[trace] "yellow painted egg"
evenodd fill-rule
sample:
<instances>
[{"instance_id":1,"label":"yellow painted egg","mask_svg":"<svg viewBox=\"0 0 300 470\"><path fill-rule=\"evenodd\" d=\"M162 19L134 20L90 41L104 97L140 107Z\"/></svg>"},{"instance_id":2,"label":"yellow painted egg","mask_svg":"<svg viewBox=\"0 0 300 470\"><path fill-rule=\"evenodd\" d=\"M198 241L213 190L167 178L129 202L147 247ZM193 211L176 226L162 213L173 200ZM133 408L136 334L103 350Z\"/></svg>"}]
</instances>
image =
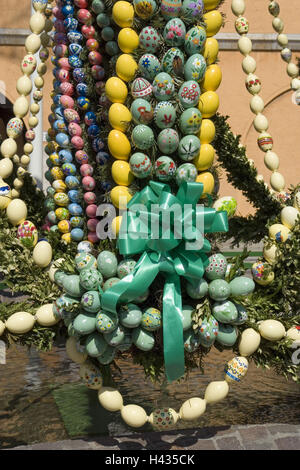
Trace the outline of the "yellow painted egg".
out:
<instances>
[{"instance_id":1,"label":"yellow painted egg","mask_svg":"<svg viewBox=\"0 0 300 470\"><path fill-rule=\"evenodd\" d=\"M13 164L10 158L2 158L4 159L0 160L0 177L4 179L8 178L12 173L13 171Z\"/></svg>"},{"instance_id":2,"label":"yellow painted egg","mask_svg":"<svg viewBox=\"0 0 300 470\"><path fill-rule=\"evenodd\" d=\"M204 7L206 11L209 11L214 9L217 8L221 1L222 0L204 0Z\"/></svg>"},{"instance_id":3,"label":"yellow painted egg","mask_svg":"<svg viewBox=\"0 0 300 470\"><path fill-rule=\"evenodd\" d=\"M60 220L62 221L58 222L58 230L62 233L68 233L70 230L70 222L67 220Z\"/></svg>"},{"instance_id":4,"label":"yellow painted egg","mask_svg":"<svg viewBox=\"0 0 300 470\"><path fill-rule=\"evenodd\" d=\"M12 200L12 194L10 186L5 183L1 178L0 181L0 209L6 209L11 202Z\"/></svg>"},{"instance_id":5,"label":"yellow painted egg","mask_svg":"<svg viewBox=\"0 0 300 470\"><path fill-rule=\"evenodd\" d=\"M108 115L110 124L114 129L124 132L127 130L130 123L132 119L132 117L131 113L127 107L120 103L115 103L110 106Z\"/></svg>"},{"instance_id":6,"label":"yellow painted egg","mask_svg":"<svg viewBox=\"0 0 300 470\"><path fill-rule=\"evenodd\" d=\"M285 242L290 236L290 229L284 225L280 224L273 224L273 225L269 227L269 235L270 237L278 242Z\"/></svg>"},{"instance_id":7,"label":"yellow painted egg","mask_svg":"<svg viewBox=\"0 0 300 470\"><path fill-rule=\"evenodd\" d=\"M122 220L122 216L117 216L112 220L112 224L111 228L114 235L117 236L118 236L121 225Z\"/></svg>"},{"instance_id":8,"label":"yellow painted egg","mask_svg":"<svg viewBox=\"0 0 300 470\"><path fill-rule=\"evenodd\" d=\"M287 206L282 209L281 214L281 223L290 229L293 229L295 225L297 218L300 214L300 213L296 208L291 206Z\"/></svg>"},{"instance_id":9,"label":"yellow painted egg","mask_svg":"<svg viewBox=\"0 0 300 470\"><path fill-rule=\"evenodd\" d=\"M34 262L40 267L46 267L50 264L52 257L52 248L50 244L46 241L42 241L38 242L34 249L32 254Z\"/></svg>"},{"instance_id":10,"label":"yellow painted egg","mask_svg":"<svg viewBox=\"0 0 300 470\"><path fill-rule=\"evenodd\" d=\"M111 172L112 170L112 176L116 184L123 186L129 186L132 182L134 180L134 176L131 172L130 170L130 166L128 162L121 160L117 160L113 163L112 167Z\"/></svg>"},{"instance_id":11,"label":"yellow painted egg","mask_svg":"<svg viewBox=\"0 0 300 470\"><path fill-rule=\"evenodd\" d=\"M131 146L130 142L126 136L125 134L120 131L116 130L111 130L108 136L108 145L109 151L111 154L113 156L117 159L124 160L128 160L129 156L131 152Z\"/></svg>"},{"instance_id":12,"label":"yellow painted egg","mask_svg":"<svg viewBox=\"0 0 300 470\"><path fill-rule=\"evenodd\" d=\"M277 248L276 244L272 244L271 246L267 245L264 246L263 251L263 255L265 259L268 263L272 265L275 263L276 257Z\"/></svg>"},{"instance_id":13,"label":"yellow painted egg","mask_svg":"<svg viewBox=\"0 0 300 470\"><path fill-rule=\"evenodd\" d=\"M1 153L4 158L10 158L14 156L17 152L17 144L15 140L11 137L9 137L2 142L1 147Z\"/></svg>"},{"instance_id":14,"label":"yellow painted egg","mask_svg":"<svg viewBox=\"0 0 300 470\"><path fill-rule=\"evenodd\" d=\"M82 352L79 348L77 339L73 336L72 336L67 339L66 344L66 352L69 358L74 362L78 364L83 364L86 360L88 356L87 352Z\"/></svg>"},{"instance_id":15,"label":"yellow painted egg","mask_svg":"<svg viewBox=\"0 0 300 470\"><path fill-rule=\"evenodd\" d=\"M284 337L286 332L284 327L282 323L277 320L275 320L269 319L271 320L266 320L261 322L258 327L260 333L262 337L270 341L278 341Z\"/></svg>"},{"instance_id":16,"label":"yellow painted egg","mask_svg":"<svg viewBox=\"0 0 300 470\"><path fill-rule=\"evenodd\" d=\"M219 50L219 46L218 41L214 38L207 38L204 46L203 55L206 60L207 64L209 65L213 64L216 60L218 55Z\"/></svg>"},{"instance_id":17,"label":"yellow painted egg","mask_svg":"<svg viewBox=\"0 0 300 470\"><path fill-rule=\"evenodd\" d=\"M189 421L194 420L198 418L205 412L206 408L206 400L196 397L194 397L184 402L179 411L179 414L182 420Z\"/></svg>"},{"instance_id":18,"label":"yellow painted egg","mask_svg":"<svg viewBox=\"0 0 300 470\"><path fill-rule=\"evenodd\" d=\"M261 338L260 334L252 328L247 328L242 332L239 344L239 353L243 356L249 356L255 352L258 348L260 344Z\"/></svg>"},{"instance_id":19,"label":"yellow painted egg","mask_svg":"<svg viewBox=\"0 0 300 470\"><path fill-rule=\"evenodd\" d=\"M207 197L204 195L208 194L210 194L212 193L214 188L214 184L215 184L213 175L209 172L205 172L199 174L196 179L196 182L201 183L204 185L203 190L203 196L202 194L201 198Z\"/></svg>"},{"instance_id":20,"label":"yellow painted egg","mask_svg":"<svg viewBox=\"0 0 300 470\"><path fill-rule=\"evenodd\" d=\"M203 82L201 84L201 90L205 92L206 91L216 91L220 85L220 84L222 80L222 74L221 69L217 64L213 64L213 65L208 66L205 73Z\"/></svg>"},{"instance_id":21,"label":"yellow painted egg","mask_svg":"<svg viewBox=\"0 0 300 470\"><path fill-rule=\"evenodd\" d=\"M130 2L123 1L117 1L114 5L112 11L112 15L113 19L117 25L123 28L129 27L132 26L134 17L134 9Z\"/></svg>"},{"instance_id":22,"label":"yellow painted egg","mask_svg":"<svg viewBox=\"0 0 300 470\"><path fill-rule=\"evenodd\" d=\"M207 91L200 96L199 101L198 107L201 113L203 118L208 118L213 116L217 112L219 105L219 97L217 93L213 91Z\"/></svg>"},{"instance_id":23,"label":"yellow painted egg","mask_svg":"<svg viewBox=\"0 0 300 470\"><path fill-rule=\"evenodd\" d=\"M215 126L212 120L208 119L203 119L201 125L199 136L199 137L201 144L208 144L212 142L214 140L216 131Z\"/></svg>"},{"instance_id":24,"label":"yellow painted egg","mask_svg":"<svg viewBox=\"0 0 300 470\"><path fill-rule=\"evenodd\" d=\"M61 238L64 242L68 244L71 243L72 238L71 237L71 233L64 233Z\"/></svg>"},{"instance_id":25,"label":"yellow painted egg","mask_svg":"<svg viewBox=\"0 0 300 470\"><path fill-rule=\"evenodd\" d=\"M204 397L207 403L216 403L224 399L228 394L229 390L229 386L227 382L228 381L212 381L207 387L205 393L205 397Z\"/></svg>"},{"instance_id":26,"label":"yellow painted egg","mask_svg":"<svg viewBox=\"0 0 300 470\"><path fill-rule=\"evenodd\" d=\"M127 97L128 93L127 87L125 83L119 78L117 77L111 77L106 81L105 90L106 95L111 102L116 103L124 103Z\"/></svg>"},{"instance_id":27,"label":"yellow painted egg","mask_svg":"<svg viewBox=\"0 0 300 470\"><path fill-rule=\"evenodd\" d=\"M122 28L119 33L118 36L118 44L120 49L125 53L130 53L134 51L139 45L139 37L135 31L133 29L129 28Z\"/></svg>"},{"instance_id":28,"label":"yellow painted egg","mask_svg":"<svg viewBox=\"0 0 300 470\"><path fill-rule=\"evenodd\" d=\"M116 186L111 190L110 194L111 200L114 206L119 209L124 210L126 209L128 203L132 197L132 196L128 188L124 186Z\"/></svg>"},{"instance_id":29,"label":"yellow painted egg","mask_svg":"<svg viewBox=\"0 0 300 470\"><path fill-rule=\"evenodd\" d=\"M11 224L15 226L20 224L26 220L27 216L27 207L25 203L20 199L14 199L8 206L6 210L7 216Z\"/></svg>"},{"instance_id":30,"label":"yellow painted egg","mask_svg":"<svg viewBox=\"0 0 300 470\"><path fill-rule=\"evenodd\" d=\"M5 328L5 323L0 320L0 338L1 336L4 332Z\"/></svg>"},{"instance_id":31,"label":"yellow painted egg","mask_svg":"<svg viewBox=\"0 0 300 470\"><path fill-rule=\"evenodd\" d=\"M136 70L138 69L138 65L137 63L130 54L123 54L118 57L116 64L116 72L119 77L123 80L127 82L132 81L135 76Z\"/></svg>"},{"instance_id":32,"label":"yellow painted egg","mask_svg":"<svg viewBox=\"0 0 300 470\"><path fill-rule=\"evenodd\" d=\"M208 38L213 36L217 34L222 26L223 22L223 19L221 14L218 10L214 10L208 12L203 15L203 19L206 24L206 34Z\"/></svg>"},{"instance_id":33,"label":"yellow painted egg","mask_svg":"<svg viewBox=\"0 0 300 470\"><path fill-rule=\"evenodd\" d=\"M124 406L121 410L121 416L125 423L130 426L136 428L142 427L147 421L147 415L144 409L141 407L137 405L129 404L131 405Z\"/></svg>"},{"instance_id":34,"label":"yellow painted egg","mask_svg":"<svg viewBox=\"0 0 300 470\"><path fill-rule=\"evenodd\" d=\"M35 320L34 316L27 312L18 312L16 313L15 313L9 317L5 324L6 328L12 333L18 334L22 334L26 333L32 329L34 325L35 321Z\"/></svg>"},{"instance_id":35,"label":"yellow painted egg","mask_svg":"<svg viewBox=\"0 0 300 470\"><path fill-rule=\"evenodd\" d=\"M36 311L36 319L39 324L47 327L52 326L59 322L59 318L54 317L53 308L53 304L46 304L42 306Z\"/></svg>"},{"instance_id":36,"label":"yellow painted egg","mask_svg":"<svg viewBox=\"0 0 300 470\"><path fill-rule=\"evenodd\" d=\"M211 167L212 164L214 160L215 152L214 147L210 144L202 144L200 148L200 150L199 155L195 158L194 163L198 171L202 171L206 170Z\"/></svg>"},{"instance_id":37,"label":"yellow painted egg","mask_svg":"<svg viewBox=\"0 0 300 470\"><path fill-rule=\"evenodd\" d=\"M112 412L119 411L122 409L123 405L123 400L122 396L118 390L114 388L110 387L102 387L98 392L98 398L100 403L103 408L107 410Z\"/></svg>"}]
</instances>

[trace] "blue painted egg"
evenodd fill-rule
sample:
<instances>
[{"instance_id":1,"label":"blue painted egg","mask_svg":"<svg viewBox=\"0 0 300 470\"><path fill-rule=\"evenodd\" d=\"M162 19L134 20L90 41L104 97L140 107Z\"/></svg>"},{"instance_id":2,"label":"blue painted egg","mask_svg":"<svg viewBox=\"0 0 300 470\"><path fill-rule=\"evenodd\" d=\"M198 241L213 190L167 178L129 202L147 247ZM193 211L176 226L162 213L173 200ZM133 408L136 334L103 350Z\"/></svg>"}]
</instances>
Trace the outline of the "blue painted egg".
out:
<instances>
[{"instance_id":1,"label":"blue painted egg","mask_svg":"<svg viewBox=\"0 0 300 470\"><path fill-rule=\"evenodd\" d=\"M60 105L60 99L62 95L63 94L57 94L53 97L53 101L55 103L53 104Z\"/></svg>"},{"instance_id":2,"label":"blue painted egg","mask_svg":"<svg viewBox=\"0 0 300 470\"><path fill-rule=\"evenodd\" d=\"M87 97L83 96L79 96L81 97L77 98L77 103L80 109L84 110L88 110L90 106L90 101Z\"/></svg>"},{"instance_id":3,"label":"blue painted egg","mask_svg":"<svg viewBox=\"0 0 300 470\"><path fill-rule=\"evenodd\" d=\"M68 208L69 211L72 216L81 216L83 214L83 210L81 206L80 205L76 203L73 203L69 205Z\"/></svg>"},{"instance_id":4,"label":"blue painted egg","mask_svg":"<svg viewBox=\"0 0 300 470\"><path fill-rule=\"evenodd\" d=\"M67 129L67 127L64 120L59 119L54 122L53 127L56 131L60 132L68 130Z\"/></svg>"},{"instance_id":5,"label":"blue painted egg","mask_svg":"<svg viewBox=\"0 0 300 470\"><path fill-rule=\"evenodd\" d=\"M70 223L73 228L79 227L82 227L84 224L84 219L81 217L77 216L73 216L72 218L71 216Z\"/></svg>"},{"instance_id":6,"label":"blue painted egg","mask_svg":"<svg viewBox=\"0 0 300 470\"><path fill-rule=\"evenodd\" d=\"M63 21L64 25L67 30L68 31L72 30L76 30L78 27L78 22L75 18L69 17L68 17Z\"/></svg>"},{"instance_id":7,"label":"blue painted egg","mask_svg":"<svg viewBox=\"0 0 300 470\"><path fill-rule=\"evenodd\" d=\"M74 56L79 56L81 53L83 49L81 45L76 43L73 43L69 45L69 52L71 56L76 55Z\"/></svg>"},{"instance_id":8,"label":"blue painted egg","mask_svg":"<svg viewBox=\"0 0 300 470\"><path fill-rule=\"evenodd\" d=\"M98 138L97 138L93 140L92 145L93 149L96 153L102 150L105 146L105 145L102 139Z\"/></svg>"},{"instance_id":9,"label":"blue painted egg","mask_svg":"<svg viewBox=\"0 0 300 470\"><path fill-rule=\"evenodd\" d=\"M85 113L84 120L86 125L89 126L90 126L97 123L97 117L95 113L91 111L87 111L89 112ZM80 94L82 94L81 92Z\"/></svg>"},{"instance_id":10,"label":"blue painted egg","mask_svg":"<svg viewBox=\"0 0 300 470\"><path fill-rule=\"evenodd\" d=\"M82 67L83 63L83 61L76 55L70 55L68 61L69 59L69 65L73 68L78 68Z\"/></svg>"},{"instance_id":11,"label":"blue painted egg","mask_svg":"<svg viewBox=\"0 0 300 470\"><path fill-rule=\"evenodd\" d=\"M72 30L67 33L68 42L69 41L71 43L76 43L80 44L83 40L83 35L77 31Z\"/></svg>"},{"instance_id":12,"label":"blue painted egg","mask_svg":"<svg viewBox=\"0 0 300 470\"><path fill-rule=\"evenodd\" d=\"M73 156L71 151L66 149L62 149L64 150L60 150L58 154L59 156L59 160L60 164L69 163L71 163L73 160Z\"/></svg>"},{"instance_id":13,"label":"blue painted egg","mask_svg":"<svg viewBox=\"0 0 300 470\"><path fill-rule=\"evenodd\" d=\"M76 175L77 169L75 165L71 163L65 163L62 165L62 169L65 176Z\"/></svg>"},{"instance_id":14,"label":"blue painted egg","mask_svg":"<svg viewBox=\"0 0 300 470\"><path fill-rule=\"evenodd\" d=\"M68 147L70 143L70 140L68 135L64 133L58 133L55 139L58 145L64 148Z\"/></svg>"},{"instance_id":15,"label":"blue painted egg","mask_svg":"<svg viewBox=\"0 0 300 470\"><path fill-rule=\"evenodd\" d=\"M84 81L86 77L86 75L84 69L80 68L75 68L73 71L73 77L75 81L79 83Z\"/></svg>"},{"instance_id":16,"label":"blue painted egg","mask_svg":"<svg viewBox=\"0 0 300 470\"><path fill-rule=\"evenodd\" d=\"M97 137L100 131L100 129L98 125L97 124L93 124L88 127L88 135L91 137Z\"/></svg>"},{"instance_id":17,"label":"blue painted egg","mask_svg":"<svg viewBox=\"0 0 300 470\"><path fill-rule=\"evenodd\" d=\"M71 239L78 242L79 241L81 241L84 237L84 233L82 229L78 228L75 228L71 230Z\"/></svg>"},{"instance_id":18,"label":"blue painted egg","mask_svg":"<svg viewBox=\"0 0 300 470\"><path fill-rule=\"evenodd\" d=\"M64 110L63 106L60 105L56 107L55 106L54 113L56 117L56 119L62 119L63 121L64 117Z\"/></svg>"},{"instance_id":19,"label":"blue painted egg","mask_svg":"<svg viewBox=\"0 0 300 470\"><path fill-rule=\"evenodd\" d=\"M88 94L88 85L84 83L80 82L82 83L78 83L76 87L77 94L83 96L87 96Z\"/></svg>"},{"instance_id":20,"label":"blue painted egg","mask_svg":"<svg viewBox=\"0 0 300 470\"><path fill-rule=\"evenodd\" d=\"M80 182L78 178L74 176L67 176L65 180L65 182L68 188L70 189L74 189L79 187L80 186Z\"/></svg>"},{"instance_id":21,"label":"blue painted egg","mask_svg":"<svg viewBox=\"0 0 300 470\"><path fill-rule=\"evenodd\" d=\"M110 156L107 152L103 152L101 151L97 153L96 158L97 163L101 165L105 165L109 161L111 157Z\"/></svg>"},{"instance_id":22,"label":"blue painted egg","mask_svg":"<svg viewBox=\"0 0 300 470\"><path fill-rule=\"evenodd\" d=\"M74 15L74 7L70 4L66 4L68 5L63 6L61 10L62 14L66 17L73 17Z\"/></svg>"},{"instance_id":23,"label":"blue painted egg","mask_svg":"<svg viewBox=\"0 0 300 470\"><path fill-rule=\"evenodd\" d=\"M68 192L68 196L72 203L73 202L80 202L82 200L82 196L80 192L77 190L71 190Z\"/></svg>"}]
</instances>

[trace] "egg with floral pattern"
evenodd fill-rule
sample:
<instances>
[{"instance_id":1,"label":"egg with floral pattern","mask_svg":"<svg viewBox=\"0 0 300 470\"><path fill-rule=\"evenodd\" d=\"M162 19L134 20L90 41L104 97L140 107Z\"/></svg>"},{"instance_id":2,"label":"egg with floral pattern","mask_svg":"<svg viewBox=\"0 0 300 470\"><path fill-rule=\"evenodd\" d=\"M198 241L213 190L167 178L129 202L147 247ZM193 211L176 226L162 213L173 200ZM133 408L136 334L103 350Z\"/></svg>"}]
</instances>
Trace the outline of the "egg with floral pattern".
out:
<instances>
[{"instance_id":1,"label":"egg with floral pattern","mask_svg":"<svg viewBox=\"0 0 300 470\"><path fill-rule=\"evenodd\" d=\"M195 182L196 178L198 174L196 167L193 164L189 163L185 163L181 165L177 168L176 175L176 181L178 185L179 187L181 183L186 182Z\"/></svg>"},{"instance_id":2,"label":"egg with floral pattern","mask_svg":"<svg viewBox=\"0 0 300 470\"><path fill-rule=\"evenodd\" d=\"M153 118L154 116L154 112L152 107L150 103L144 99L135 99L132 104L130 109L133 121L137 124L149 124Z\"/></svg>"},{"instance_id":3,"label":"egg with floral pattern","mask_svg":"<svg viewBox=\"0 0 300 470\"><path fill-rule=\"evenodd\" d=\"M194 54L201 53L202 50L204 46L206 39L206 32L204 27L200 26L193 26L186 34L184 47L185 45L185 50L189 56L193 55Z\"/></svg>"},{"instance_id":4,"label":"egg with floral pattern","mask_svg":"<svg viewBox=\"0 0 300 470\"><path fill-rule=\"evenodd\" d=\"M170 157L166 156L161 156L156 160L155 165L155 176L161 181L168 181L170 180L175 176L176 172L176 165L174 161Z\"/></svg>"},{"instance_id":5,"label":"egg with floral pattern","mask_svg":"<svg viewBox=\"0 0 300 470\"><path fill-rule=\"evenodd\" d=\"M200 54L193 54L193 55L189 57L189 58L185 64L184 69L184 75L186 80L193 80L199 83L203 78L206 71L206 62L204 57Z\"/></svg>"},{"instance_id":6,"label":"egg with floral pattern","mask_svg":"<svg viewBox=\"0 0 300 470\"><path fill-rule=\"evenodd\" d=\"M158 309L154 308L149 308L143 312L141 323L141 327L147 331L155 331L160 328L161 324L161 313Z\"/></svg>"},{"instance_id":7,"label":"egg with floral pattern","mask_svg":"<svg viewBox=\"0 0 300 470\"><path fill-rule=\"evenodd\" d=\"M84 269L86 268L93 269L97 269L97 262L95 257L89 253L85 252L81 252L76 254L75 258L75 262L76 268L79 272Z\"/></svg>"},{"instance_id":8,"label":"egg with floral pattern","mask_svg":"<svg viewBox=\"0 0 300 470\"><path fill-rule=\"evenodd\" d=\"M155 139L154 134L151 128L148 126L142 124L138 124L140 125L135 126L132 132L131 137L132 142L137 149L145 150L150 148L153 146Z\"/></svg>"},{"instance_id":9,"label":"egg with floral pattern","mask_svg":"<svg viewBox=\"0 0 300 470\"><path fill-rule=\"evenodd\" d=\"M178 18L174 18L174 19L169 20L165 26L163 34L166 44L172 46L176 47L177 46L182 46L184 43L186 33L186 29L184 24L182 20Z\"/></svg>"},{"instance_id":10,"label":"egg with floral pattern","mask_svg":"<svg viewBox=\"0 0 300 470\"><path fill-rule=\"evenodd\" d=\"M163 0L161 1L160 10L161 14L165 20L170 20L170 19L178 17L182 7L182 1L180 0Z\"/></svg>"},{"instance_id":11,"label":"egg with floral pattern","mask_svg":"<svg viewBox=\"0 0 300 470\"><path fill-rule=\"evenodd\" d=\"M131 93L134 99L135 98L142 98L146 100L149 100L152 94L152 86L149 82L149 81L144 78L140 77L137 77L133 82L131 86Z\"/></svg>"},{"instance_id":12,"label":"egg with floral pattern","mask_svg":"<svg viewBox=\"0 0 300 470\"><path fill-rule=\"evenodd\" d=\"M208 291L211 298L217 301L223 301L227 299L230 295L231 294L231 290L230 286L225 280L221 279L216 279L210 282Z\"/></svg>"},{"instance_id":13,"label":"egg with floral pattern","mask_svg":"<svg viewBox=\"0 0 300 470\"><path fill-rule=\"evenodd\" d=\"M155 76L159 73L161 69L161 65L158 58L155 55L147 53L147 54L142 55L138 63L140 72L141 72L142 76L149 80L153 80Z\"/></svg>"},{"instance_id":14,"label":"egg with floral pattern","mask_svg":"<svg viewBox=\"0 0 300 470\"><path fill-rule=\"evenodd\" d=\"M142 29L142 30L139 36L139 46L147 52L151 53L155 53L159 47L161 42L160 36L156 29L155 29L151 26L147 26Z\"/></svg>"},{"instance_id":15,"label":"egg with floral pattern","mask_svg":"<svg viewBox=\"0 0 300 470\"><path fill-rule=\"evenodd\" d=\"M190 329L183 332L184 348L187 352L191 353L195 351L199 348L200 344L200 340L199 336L194 333L192 329Z\"/></svg>"},{"instance_id":16,"label":"egg with floral pattern","mask_svg":"<svg viewBox=\"0 0 300 470\"><path fill-rule=\"evenodd\" d=\"M8 137L15 139L19 137L22 133L24 128L24 125L22 119L16 117L11 119L10 119L7 125L6 129Z\"/></svg>"},{"instance_id":17,"label":"egg with floral pattern","mask_svg":"<svg viewBox=\"0 0 300 470\"><path fill-rule=\"evenodd\" d=\"M141 18L145 20L150 18L153 16L157 9L157 5L155 1L153 0L133 0L133 3L134 9L137 15Z\"/></svg>"},{"instance_id":18,"label":"egg with floral pattern","mask_svg":"<svg viewBox=\"0 0 300 470\"><path fill-rule=\"evenodd\" d=\"M115 313L109 312L102 309L101 309L97 315L96 318L96 329L101 333L109 333L113 331L117 328L119 322L118 317L119 316Z\"/></svg>"},{"instance_id":19,"label":"egg with floral pattern","mask_svg":"<svg viewBox=\"0 0 300 470\"><path fill-rule=\"evenodd\" d=\"M182 75L184 68L184 55L182 51L178 48L174 47L169 49L168 50L164 55L162 61L162 70L170 74L181 75Z\"/></svg>"},{"instance_id":20,"label":"egg with floral pattern","mask_svg":"<svg viewBox=\"0 0 300 470\"><path fill-rule=\"evenodd\" d=\"M202 116L200 111L196 108L192 107L185 110L181 115L179 119L179 125L181 130L184 135L193 134L197 134L200 130L202 120Z\"/></svg>"},{"instance_id":21,"label":"egg with floral pattern","mask_svg":"<svg viewBox=\"0 0 300 470\"><path fill-rule=\"evenodd\" d=\"M129 162L131 172L138 178L141 179L147 178L151 174L152 170L152 165L151 161L147 155L143 153L137 152L132 155Z\"/></svg>"},{"instance_id":22,"label":"egg with floral pattern","mask_svg":"<svg viewBox=\"0 0 300 470\"><path fill-rule=\"evenodd\" d=\"M154 118L155 124L161 129L172 128L176 120L176 112L175 108L172 103L165 101L160 101L156 106L154 110Z\"/></svg>"},{"instance_id":23,"label":"egg with floral pattern","mask_svg":"<svg viewBox=\"0 0 300 470\"><path fill-rule=\"evenodd\" d=\"M197 82L193 80L191 80L183 83L180 88L178 94L179 100L182 105L184 108L188 108L193 107L198 105L199 99L201 93L200 88Z\"/></svg>"},{"instance_id":24,"label":"egg with floral pattern","mask_svg":"<svg viewBox=\"0 0 300 470\"><path fill-rule=\"evenodd\" d=\"M162 72L157 75L156 76L152 84L153 93L155 97L158 101L165 101L172 98L175 90L173 78L168 74L164 72Z\"/></svg>"},{"instance_id":25,"label":"egg with floral pattern","mask_svg":"<svg viewBox=\"0 0 300 470\"><path fill-rule=\"evenodd\" d=\"M17 238L21 241L22 245L28 248L32 248L37 244L38 238L38 233L37 229L33 223L27 220L23 221L18 227L17 232Z\"/></svg>"},{"instance_id":26,"label":"egg with floral pattern","mask_svg":"<svg viewBox=\"0 0 300 470\"><path fill-rule=\"evenodd\" d=\"M84 240L86 241L82 241L77 245L77 249L78 253L82 253L80 252L87 253L91 253L93 249L93 244L91 242Z\"/></svg>"},{"instance_id":27,"label":"egg with floral pattern","mask_svg":"<svg viewBox=\"0 0 300 470\"><path fill-rule=\"evenodd\" d=\"M68 209L61 207L55 210L55 216L58 218L56 219L62 220L69 219L70 215Z\"/></svg>"},{"instance_id":28,"label":"egg with floral pattern","mask_svg":"<svg viewBox=\"0 0 300 470\"><path fill-rule=\"evenodd\" d=\"M168 155L173 153L177 150L179 143L179 136L176 130L170 128L166 129L165 129L160 132L157 138L157 143L160 151L164 154Z\"/></svg>"},{"instance_id":29,"label":"egg with floral pattern","mask_svg":"<svg viewBox=\"0 0 300 470\"><path fill-rule=\"evenodd\" d=\"M201 145L200 140L199 138L194 135L186 135L180 140L178 148L178 155L182 161L190 161L192 160L199 155Z\"/></svg>"},{"instance_id":30,"label":"egg with floral pattern","mask_svg":"<svg viewBox=\"0 0 300 470\"><path fill-rule=\"evenodd\" d=\"M120 279L122 279L133 272L136 265L136 261L132 259L125 259L119 263L117 270L117 274Z\"/></svg>"},{"instance_id":31,"label":"egg with floral pattern","mask_svg":"<svg viewBox=\"0 0 300 470\"><path fill-rule=\"evenodd\" d=\"M203 318L199 330L199 336L201 345L205 347L211 347L215 340L218 335L219 327L218 321L211 314L208 318L206 317Z\"/></svg>"},{"instance_id":32,"label":"egg with floral pattern","mask_svg":"<svg viewBox=\"0 0 300 470\"><path fill-rule=\"evenodd\" d=\"M199 20L202 16L204 11L204 1L202 0L184 0L183 2L181 15L182 14L183 21L187 24L194 23Z\"/></svg>"},{"instance_id":33,"label":"egg with floral pattern","mask_svg":"<svg viewBox=\"0 0 300 470\"><path fill-rule=\"evenodd\" d=\"M86 292L85 292L81 298L81 305L84 310L90 313L95 313L99 311L101 306L100 303L100 295L98 291L96 290L91 290Z\"/></svg>"},{"instance_id":34,"label":"egg with floral pattern","mask_svg":"<svg viewBox=\"0 0 300 470\"><path fill-rule=\"evenodd\" d=\"M81 365L79 373L82 381L89 388L94 390L98 390L102 387L103 381L103 377L101 372L99 368L98 368L93 364L87 361L85 363Z\"/></svg>"},{"instance_id":35,"label":"egg with floral pattern","mask_svg":"<svg viewBox=\"0 0 300 470\"><path fill-rule=\"evenodd\" d=\"M80 279L80 284L87 290L94 290L101 286L103 281L103 278L101 274L98 270L86 268L82 270L81 269L79 277Z\"/></svg>"},{"instance_id":36,"label":"egg with floral pattern","mask_svg":"<svg viewBox=\"0 0 300 470\"><path fill-rule=\"evenodd\" d=\"M217 210L218 211L223 211L227 212L228 218L233 217L236 211L237 207L237 203L236 199L231 196L226 196L219 199L213 204L213 208Z\"/></svg>"},{"instance_id":37,"label":"egg with floral pattern","mask_svg":"<svg viewBox=\"0 0 300 470\"><path fill-rule=\"evenodd\" d=\"M223 279L224 279L225 275L226 275L227 263L226 257L219 253L217 253L213 255L208 258L209 263L205 270L205 275L208 280Z\"/></svg>"}]
</instances>

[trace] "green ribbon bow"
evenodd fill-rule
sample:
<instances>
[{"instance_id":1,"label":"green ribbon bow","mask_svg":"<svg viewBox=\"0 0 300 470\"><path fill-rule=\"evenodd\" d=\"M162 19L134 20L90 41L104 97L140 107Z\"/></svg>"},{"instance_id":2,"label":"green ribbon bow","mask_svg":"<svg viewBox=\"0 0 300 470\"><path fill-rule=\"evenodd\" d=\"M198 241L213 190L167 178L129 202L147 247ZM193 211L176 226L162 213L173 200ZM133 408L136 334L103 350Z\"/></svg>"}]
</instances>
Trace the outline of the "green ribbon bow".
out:
<instances>
[{"instance_id":1,"label":"green ribbon bow","mask_svg":"<svg viewBox=\"0 0 300 470\"><path fill-rule=\"evenodd\" d=\"M128 275L105 292L101 298L102 309L112 312L116 312L120 304L128 303L141 296L148 288L160 272L164 275L165 279L163 298L163 322L164 356L166 375L169 382L176 380L184 375L184 354L181 287L180 277L184 277L190 282L196 284L203 276L204 270L208 263L208 259L206 255L211 249L210 243L204 237L204 233L209 233L228 230L227 213L204 207L197 204L203 192L203 183L182 183L176 195L172 194L169 186L156 182L150 182L148 186L134 196L129 203L127 213L123 215L118 242L119 252L126 257L142 253L132 273ZM187 243L194 243L188 247ZM200 221L202 225L199 229Z\"/></svg>"}]
</instances>

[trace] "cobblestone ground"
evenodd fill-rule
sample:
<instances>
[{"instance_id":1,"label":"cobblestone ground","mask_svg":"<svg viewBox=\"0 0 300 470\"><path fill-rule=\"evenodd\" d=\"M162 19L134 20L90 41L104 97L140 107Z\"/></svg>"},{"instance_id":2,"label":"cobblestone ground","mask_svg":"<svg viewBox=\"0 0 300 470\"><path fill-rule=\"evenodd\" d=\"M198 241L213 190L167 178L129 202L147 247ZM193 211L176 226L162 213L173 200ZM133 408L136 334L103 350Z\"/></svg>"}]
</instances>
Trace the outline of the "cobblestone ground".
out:
<instances>
[{"instance_id":1,"label":"cobblestone ground","mask_svg":"<svg viewBox=\"0 0 300 470\"><path fill-rule=\"evenodd\" d=\"M29 446L19 446L9 450L168 450L172 451L181 450L300 450L300 425L278 424L267 424L263 425L230 426L225 426L213 428L191 429L180 432L176 431L164 432L155 432L110 438L110 437L89 438L59 441L60 442L34 444Z\"/></svg>"}]
</instances>

